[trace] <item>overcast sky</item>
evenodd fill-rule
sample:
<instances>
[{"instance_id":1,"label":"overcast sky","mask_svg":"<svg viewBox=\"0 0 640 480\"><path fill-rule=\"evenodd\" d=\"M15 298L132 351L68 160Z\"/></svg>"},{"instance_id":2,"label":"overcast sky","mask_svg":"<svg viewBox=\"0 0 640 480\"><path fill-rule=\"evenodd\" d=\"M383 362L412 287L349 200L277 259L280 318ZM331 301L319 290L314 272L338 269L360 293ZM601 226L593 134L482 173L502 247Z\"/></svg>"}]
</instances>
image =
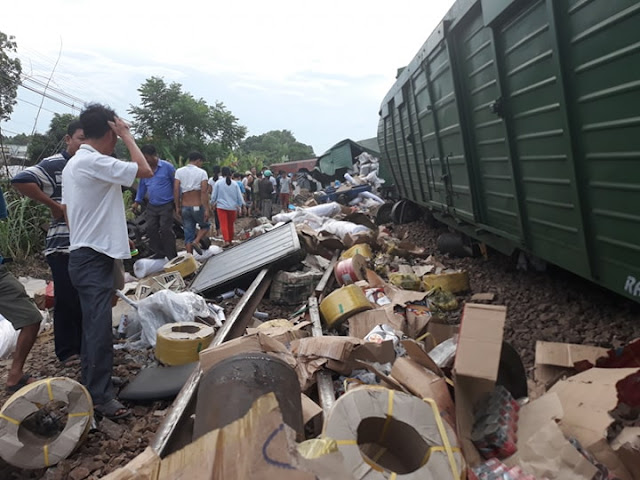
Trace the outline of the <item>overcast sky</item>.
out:
<instances>
[{"instance_id":1,"label":"overcast sky","mask_svg":"<svg viewBox=\"0 0 640 480\"><path fill-rule=\"evenodd\" d=\"M393 84L397 68L407 65L452 4L453 0L394 1L330 0L319 2L284 0L187 1L177 2L137 0L101 2L82 0L14 1L0 15L0 31L16 37L24 75L33 78L26 85L42 90L36 82L46 82L51 76L52 95L70 103L58 90L81 100L107 103L125 118L130 105L139 103L138 88L149 76L162 76L167 83L177 81L187 91L211 104L220 101L248 128L248 135L258 135L271 130L290 129L299 142L312 145L317 156L346 137L358 140L376 136L380 103ZM42 97L22 87L18 91L18 103L10 121L2 124L4 134L26 133L46 131L53 112L78 113L66 106L46 98L36 124L35 120Z\"/></svg>"}]
</instances>

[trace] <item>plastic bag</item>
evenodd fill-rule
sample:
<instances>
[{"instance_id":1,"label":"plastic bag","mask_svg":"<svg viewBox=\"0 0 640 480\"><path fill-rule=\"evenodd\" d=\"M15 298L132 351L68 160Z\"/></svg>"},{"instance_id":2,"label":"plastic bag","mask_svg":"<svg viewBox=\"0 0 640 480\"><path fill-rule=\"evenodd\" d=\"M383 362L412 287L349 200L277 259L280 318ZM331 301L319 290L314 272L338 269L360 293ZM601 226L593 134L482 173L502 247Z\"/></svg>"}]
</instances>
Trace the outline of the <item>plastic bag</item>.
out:
<instances>
[{"instance_id":1,"label":"plastic bag","mask_svg":"<svg viewBox=\"0 0 640 480\"><path fill-rule=\"evenodd\" d=\"M362 192L358 195L362 198L369 199L375 201L376 203L383 204L385 203L383 199L376 195L370 192L364 191L366 192Z\"/></svg>"},{"instance_id":2,"label":"plastic bag","mask_svg":"<svg viewBox=\"0 0 640 480\"><path fill-rule=\"evenodd\" d=\"M169 261L167 258L161 259L148 259L146 258L135 261L134 266L133 265L134 275L139 279L143 278L149 275L163 271L164 265Z\"/></svg>"},{"instance_id":3,"label":"plastic bag","mask_svg":"<svg viewBox=\"0 0 640 480\"><path fill-rule=\"evenodd\" d=\"M155 347L156 341L156 332L158 328L167 323L184 322L193 322L196 317L209 318L211 313L203 297L191 292L184 292L178 293L168 290L162 290L137 302L137 310L135 314L142 328L141 344L137 345L138 348L143 348L149 345Z\"/></svg>"},{"instance_id":4,"label":"plastic bag","mask_svg":"<svg viewBox=\"0 0 640 480\"><path fill-rule=\"evenodd\" d=\"M7 358L15 349L19 332L15 330L12 324L4 317L0 314L0 359Z\"/></svg>"},{"instance_id":5,"label":"plastic bag","mask_svg":"<svg viewBox=\"0 0 640 480\"><path fill-rule=\"evenodd\" d=\"M360 233L370 233L371 231L368 227L350 222L344 221L339 221L331 219L327 219L322 226L322 231L327 232L338 236L342 241L347 234L356 235Z\"/></svg>"}]
</instances>

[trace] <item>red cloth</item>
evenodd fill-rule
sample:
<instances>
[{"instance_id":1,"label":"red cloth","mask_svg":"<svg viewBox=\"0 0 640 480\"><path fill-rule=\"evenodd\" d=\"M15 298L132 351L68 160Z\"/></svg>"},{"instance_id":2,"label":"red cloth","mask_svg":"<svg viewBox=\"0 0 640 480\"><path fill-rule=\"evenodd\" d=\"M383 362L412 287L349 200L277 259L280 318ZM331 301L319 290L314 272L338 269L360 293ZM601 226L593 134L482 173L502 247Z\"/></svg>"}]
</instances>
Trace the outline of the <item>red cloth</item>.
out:
<instances>
[{"instance_id":1,"label":"red cloth","mask_svg":"<svg viewBox=\"0 0 640 480\"><path fill-rule=\"evenodd\" d=\"M237 212L234 210L226 210L217 208L217 212L220 224L220 229L224 238L225 242L229 243L233 240L234 236L234 224L236 217Z\"/></svg>"}]
</instances>

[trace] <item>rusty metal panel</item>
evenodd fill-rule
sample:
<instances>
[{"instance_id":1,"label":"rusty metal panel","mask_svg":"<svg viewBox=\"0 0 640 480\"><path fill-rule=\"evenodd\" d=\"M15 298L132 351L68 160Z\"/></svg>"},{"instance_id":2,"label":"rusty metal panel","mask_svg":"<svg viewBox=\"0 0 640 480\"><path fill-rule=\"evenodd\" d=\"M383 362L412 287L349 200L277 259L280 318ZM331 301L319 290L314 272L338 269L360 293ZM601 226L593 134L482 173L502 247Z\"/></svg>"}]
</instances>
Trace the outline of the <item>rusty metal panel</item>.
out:
<instances>
[{"instance_id":1,"label":"rusty metal panel","mask_svg":"<svg viewBox=\"0 0 640 480\"><path fill-rule=\"evenodd\" d=\"M288 223L225 251L209 259L197 274L189 288L192 292L199 293L214 288L275 263L282 261L301 252L301 248L294 223Z\"/></svg>"}]
</instances>

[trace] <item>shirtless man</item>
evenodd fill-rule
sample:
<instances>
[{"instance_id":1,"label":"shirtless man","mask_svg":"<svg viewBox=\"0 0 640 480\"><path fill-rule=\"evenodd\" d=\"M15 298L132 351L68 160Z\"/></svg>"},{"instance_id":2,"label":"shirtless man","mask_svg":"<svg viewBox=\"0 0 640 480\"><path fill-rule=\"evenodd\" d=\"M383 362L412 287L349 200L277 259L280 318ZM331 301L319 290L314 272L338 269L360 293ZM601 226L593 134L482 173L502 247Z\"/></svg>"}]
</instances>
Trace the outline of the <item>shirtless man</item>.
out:
<instances>
[{"instance_id":1,"label":"shirtless man","mask_svg":"<svg viewBox=\"0 0 640 480\"><path fill-rule=\"evenodd\" d=\"M174 197L176 204L176 214L182 218L185 240L185 246L188 253L193 253L194 248L198 253L202 253L198 243L208 234L210 226L208 222L210 215L208 192L208 176L206 171L201 168L204 161L203 155L198 152L193 152L188 155L189 164L178 169L175 174L174 187ZM196 223L199 227L196 235Z\"/></svg>"}]
</instances>

